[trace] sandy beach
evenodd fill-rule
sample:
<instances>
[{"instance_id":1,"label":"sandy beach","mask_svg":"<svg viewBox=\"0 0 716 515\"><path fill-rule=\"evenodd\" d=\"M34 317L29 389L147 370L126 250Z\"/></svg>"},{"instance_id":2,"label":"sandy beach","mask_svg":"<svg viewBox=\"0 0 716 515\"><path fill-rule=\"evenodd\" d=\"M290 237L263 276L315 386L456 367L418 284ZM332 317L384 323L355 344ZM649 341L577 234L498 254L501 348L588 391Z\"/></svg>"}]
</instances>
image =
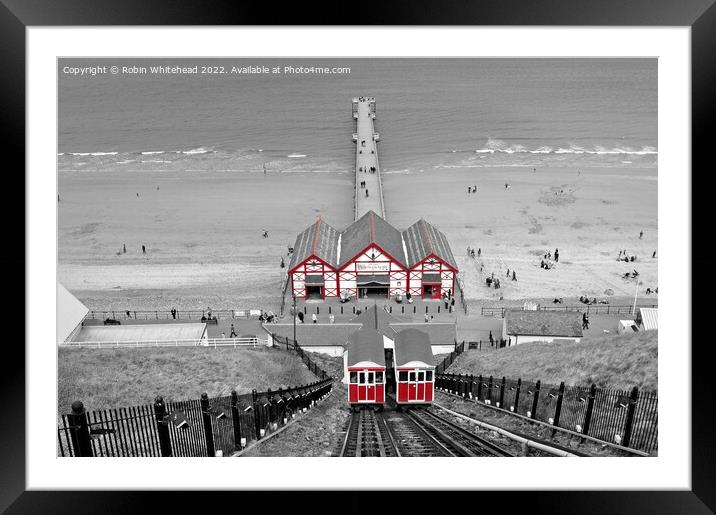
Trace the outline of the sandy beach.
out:
<instances>
[{"instance_id":1,"label":"sandy beach","mask_svg":"<svg viewBox=\"0 0 716 515\"><path fill-rule=\"evenodd\" d=\"M287 246L293 244L296 234L320 216L339 230L352 223L352 175L348 173L292 173L158 172L125 173L104 171L59 174L59 280L92 309L167 309L170 305L182 308L277 308L280 299L281 257L288 265ZM655 169L572 169L482 168L431 169L409 174L387 171L383 178L387 219L400 229L423 217L440 228L449 238L464 279L467 297L481 302L562 296L573 302L581 294L602 299L609 287L618 298L634 296L634 282L621 279L624 272L638 269L641 279L640 298L647 287L657 288L657 260L650 257L657 248L657 173ZM540 269L540 256L559 247L561 261L551 270ZM498 290L487 288L483 279L494 271L503 286ZM635 263L616 262L620 248L639 257ZM469 259L465 247L482 248L482 259ZM516 271L518 281L505 280L506 267ZM467 185L478 185L478 193L467 194Z\"/></svg>"}]
</instances>

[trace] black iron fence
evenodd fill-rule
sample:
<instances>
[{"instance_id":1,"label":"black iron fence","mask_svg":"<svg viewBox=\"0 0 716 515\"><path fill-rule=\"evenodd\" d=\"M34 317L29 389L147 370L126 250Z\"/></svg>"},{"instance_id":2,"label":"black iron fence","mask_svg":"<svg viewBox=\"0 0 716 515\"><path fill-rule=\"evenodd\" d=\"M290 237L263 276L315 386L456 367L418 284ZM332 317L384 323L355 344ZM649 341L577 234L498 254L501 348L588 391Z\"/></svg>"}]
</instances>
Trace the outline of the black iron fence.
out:
<instances>
[{"instance_id":1,"label":"black iron fence","mask_svg":"<svg viewBox=\"0 0 716 515\"><path fill-rule=\"evenodd\" d=\"M84 320L103 320L110 319L119 321L132 319L137 320L152 320L191 319L243 319L253 317L257 317L261 310L232 310L222 309L220 310L109 310L92 310L87 313Z\"/></svg>"},{"instance_id":2,"label":"black iron fence","mask_svg":"<svg viewBox=\"0 0 716 515\"><path fill-rule=\"evenodd\" d=\"M465 343L464 341L459 344L455 342L454 350L444 358L442 362L437 365L435 370L436 374L443 373L447 367L451 365L459 355L463 353L465 349Z\"/></svg>"},{"instance_id":3,"label":"black iron fence","mask_svg":"<svg viewBox=\"0 0 716 515\"><path fill-rule=\"evenodd\" d=\"M201 457L228 456L244 448L252 441L258 441L287 423L299 412L305 412L331 392L333 379L329 377L309 384L282 389L239 395L234 391L227 397L209 398L205 393L197 400L165 403L162 397L157 397L153 405L148 405L87 412L81 402L74 402L71 414L62 415L58 428L58 456L87 457Z\"/></svg>"},{"instance_id":4,"label":"black iron fence","mask_svg":"<svg viewBox=\"0 0 716 515\"><path fill-rule=\"evenodd\" d=\"M285 346L286 350L293 350L297 353L309 370L321 379L329 378L329 374L318 365L311 357L311 356L302 349L298 342L288 337L281 336L271 333L271 335L274 341L274 346L280 347Z\"/></svg>"},{"instance_id":5,"label":"black iron fence","mask_svg":"<svg viewBox=\"0 0 716 515\"><path fill-rule=\"evenodd\" d=\"M599 315L609 315L626 314L631 315L634 309L633 305L586 304L585 304L573 305L565 306L559 305L537 306L537 310L546 311L557 311L561 312L568 311ZM481 315L488 316L504 317L506 310L517 309L525 309L517 307L488 307L481 307ZM659 304L641 304L636 306L637 309L642 308L657 308Z\"/></svg>"},{"instance_id":6,"label":"black iron fence","mask_svg":"<svg viewBox=\"0 0 716 515\"><path fill-rule=\"evenodd\" d=\"M559 386L541 384L540 380L533 382L478 375L446 374L439 371L436 375L436 388L470 399L490 405L559 427L627 447L649 452L658 448L657 392L640 391L635 387L629 391L625 390L598 388L593 383L590 387L566 386L563 381Z\"/></svg>"}]
</instances>

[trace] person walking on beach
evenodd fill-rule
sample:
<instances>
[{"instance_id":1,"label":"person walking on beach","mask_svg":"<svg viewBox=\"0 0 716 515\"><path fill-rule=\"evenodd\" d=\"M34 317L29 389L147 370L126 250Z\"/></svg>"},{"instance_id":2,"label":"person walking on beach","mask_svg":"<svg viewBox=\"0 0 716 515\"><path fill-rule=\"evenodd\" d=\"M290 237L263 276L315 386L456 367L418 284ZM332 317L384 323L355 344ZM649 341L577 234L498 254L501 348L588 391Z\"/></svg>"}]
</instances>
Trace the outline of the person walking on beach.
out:
<instances>
[{"instance_id":1,"label":"person walking on beach","mask_svg":"<svg viewBox=\"0 0 716 515\"><path fill-rule=\"evenodd\" d=\"M280 267L283 268L285 267L285 263L283 257L281 258Z\"/></svg>"},{"instance_id":2,"label":"person walking on beach","mask_svg":"<svg viewBox=\"0 0 716 515\"><path fill-rule=\"evenodd\" d=\"M479 258L481 255L481 248L478 248L477 255Z\"/></svg>"},{"instance_id":3,"label":"person walking on beach","mask_svg":"<svg viewBox=\"0 0 716 515\"><path fill-rule=\"evenodd\" d=\"M513 269L512 276L512 281L517 281L516 277L516 273Z\"/></svg>"},{"instance_id":4,"label":"person walking on beach","mask_svg":"<svg viewBox=\"0 0 716 515\"><path fill-rule=\"evenodd\" d=\"M510 271L508 267L506 274L506 277L509 278L510 276Z\"/></svg>"},{"instance_id":5,"label":"person walking on beach","mask_svg":"<svg viewBox=\"0 0 716 515\"><path fill-rule=\"evenodd\" d=\"M146 249L145 245L142 245L142 253L145 254L146 254Z\"/></svg>"},{"instance_id":6,"label":"person walking on beach","mask_svg":"<svg viewBox=\"0 0 716 515\"><path fill-rule=\"evenodd\" d=\"M235 331L234 324L231 324L230 333L230 338L233 338L237 337L237 333Z\"/></svg>"},{"instance_id":7,"label":"person walking on beach","mask_svg":"<svg viewBox=\"0 0 716 515\"><path fill-rule=\"evenodd\" d=\"M652 256L652 258L656 258L656 250L654 250Z\"/></svg>"},{"instance_id":8,"label":"person walking on beach","mask_svg":"<svg viewBox=\"0 0 716 515\"><path fill-rule=\"evenodd\" d=\"M640 239L644 238L643 237L643 231L644 230L640 231L639 238Z\"/></svg>"},{"instance_id":9,"label":"person walking on beach","mask_svg":"<svg viewBox=\"0 0 716 515\"><path fill-rule=\"evenodd\" d=\"M585 313L583 313L582 322L582 329L589 329L589 324L588 315Z\"/></svg>"},{"instance_id":10,"label":"person walking on beach","mask_svg":"<svg viewBox=\"0 0 716 515\"><path fill-rule=\"evenodd\" d=\"M555 262L558 262L559 260L559 255L558 248L556 248L554 254L554 258Z\"/></svg>"},{"instance_id":11,"label":"person walking on beach","mask_svg":"<svg viewBox=\"0 0 716 515\"><path fill-rule=\"evenodd\" d=\"M137 191L136 196L139 197L139 193Z\"/></svg>"},{"instance_id":12,"label":"person walking on beach","mask_svg":"<svg viewBox=\"0 0 716 515\"><path fill-rule=\"evenodd\" d=\"M126 253L126 244L123 244L123 253Z\"/></svg>"}]
</instances>

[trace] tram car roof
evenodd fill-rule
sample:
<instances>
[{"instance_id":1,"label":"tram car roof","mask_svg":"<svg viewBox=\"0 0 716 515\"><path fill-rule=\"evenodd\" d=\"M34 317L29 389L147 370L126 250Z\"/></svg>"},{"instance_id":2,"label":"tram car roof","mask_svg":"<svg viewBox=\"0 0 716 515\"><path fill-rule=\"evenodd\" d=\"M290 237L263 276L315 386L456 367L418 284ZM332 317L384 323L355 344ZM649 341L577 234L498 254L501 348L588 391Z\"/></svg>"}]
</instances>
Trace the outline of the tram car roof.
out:
<instances>
[{"instance_id":1,"label":"tram car roof","mask_svg":"<svg viewBox=\"0 0 716 515\"><path fill-rule=\"evenodd\" d=\"M383 337L378 331L367 327L363 327L350 335L348 339L347 354L347 366L352 367L362 364L380 367L385 367L385 359Z\"/></svg>"},{"instance_id":2,"label":"tram car roof","mask_svg":"<svg viewBox=\"0 0 716 515\"><path fill-rule=\"evenodd\" d=\"M409 328L398 332L394 344L394 359L396 367L416 366L423 367L434 367L434 359L431 346L430 338L428 334L417 329Z\"/></svg>"}]
</instances>

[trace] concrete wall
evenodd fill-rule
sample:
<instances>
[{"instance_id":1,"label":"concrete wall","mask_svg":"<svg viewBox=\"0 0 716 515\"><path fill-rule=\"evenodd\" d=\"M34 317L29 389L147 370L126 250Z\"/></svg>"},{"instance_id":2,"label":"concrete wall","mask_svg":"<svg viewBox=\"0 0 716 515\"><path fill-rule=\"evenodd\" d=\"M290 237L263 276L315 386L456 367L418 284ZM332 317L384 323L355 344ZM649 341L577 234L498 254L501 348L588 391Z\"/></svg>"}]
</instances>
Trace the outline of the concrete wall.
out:
<instances>
[{"instance_id":1,"label":"concrete wall","mask_svg":"<svg viewBox=\"0 0 716 515\"><path fill-rule=\"evenodd\" d=\"M546 343L557 342L568 342L579 343L582 338L576 337L560 337L536 335L508 335L508 346L512 346L525 343L538 342Z\"/></svg>"},{"instance_id":2,"label":"concrete wall","mask_svg":"<svg viewBox=\"0 0 716 515\"><path fill-rule=\"evenodd\" d=\"M342 356L345 350L343 346L301 346L305 352L314 352L334 357Z\"/></svg>"}]
</instances>

